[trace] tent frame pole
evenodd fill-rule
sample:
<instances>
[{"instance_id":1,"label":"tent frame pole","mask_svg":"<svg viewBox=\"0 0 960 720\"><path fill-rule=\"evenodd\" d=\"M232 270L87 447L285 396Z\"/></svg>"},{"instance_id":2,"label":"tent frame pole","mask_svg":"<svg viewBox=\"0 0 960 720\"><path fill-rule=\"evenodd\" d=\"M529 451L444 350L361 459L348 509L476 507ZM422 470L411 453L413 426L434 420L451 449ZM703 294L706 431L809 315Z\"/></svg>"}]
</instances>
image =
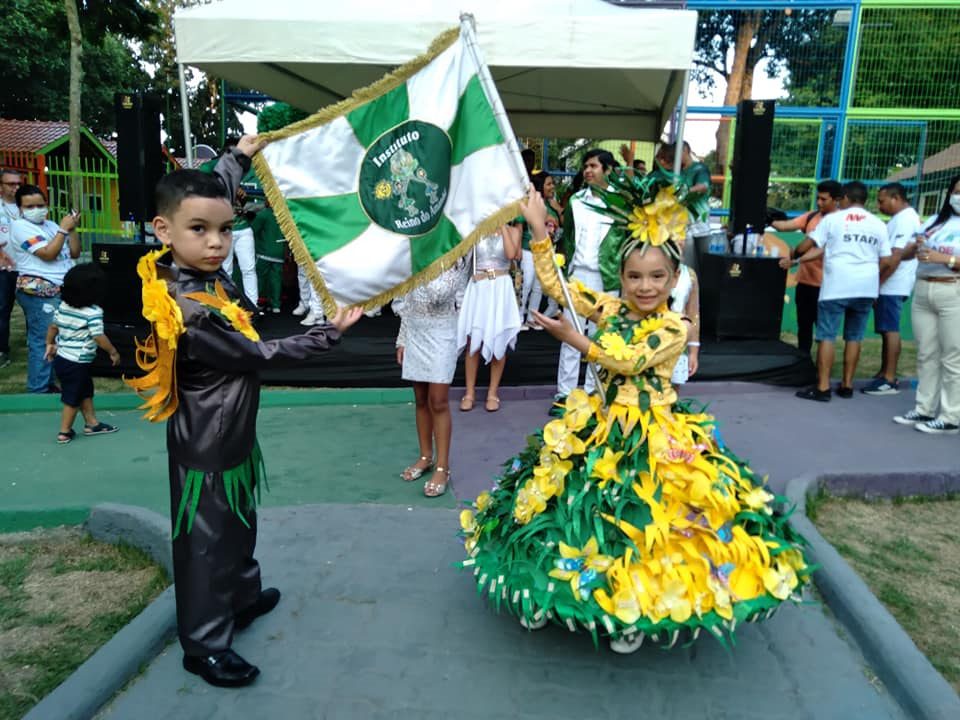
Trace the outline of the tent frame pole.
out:
<instances>
[{"instance_id":1,"label":"tent frame pole","mask_svg":"<svg viewBox=\"0 0 960 720\"><path fill-rule=\"evenodd\" d=\"M682 169L682 163L684 136L688 103L687 100L689 85L689 70L685 70L683 76L683 81L680 98L680 105L677 117L675 137L674 172L678 177Z\"/></svg>"},{"instance_id":2,"label":"tent frame pole","mask_svg":"<svg viewBox=\"0 0 960 720\"><path fill-rule=\"evenodd\" d=\"M183 120L183 125L185 156L188 168L192 168L194 164L193 149L191 138L189 108L189 104L186 81L185 67L183 63L178 63L178 67L180 90L181 107Z\"/></svg>"}]
</instances>

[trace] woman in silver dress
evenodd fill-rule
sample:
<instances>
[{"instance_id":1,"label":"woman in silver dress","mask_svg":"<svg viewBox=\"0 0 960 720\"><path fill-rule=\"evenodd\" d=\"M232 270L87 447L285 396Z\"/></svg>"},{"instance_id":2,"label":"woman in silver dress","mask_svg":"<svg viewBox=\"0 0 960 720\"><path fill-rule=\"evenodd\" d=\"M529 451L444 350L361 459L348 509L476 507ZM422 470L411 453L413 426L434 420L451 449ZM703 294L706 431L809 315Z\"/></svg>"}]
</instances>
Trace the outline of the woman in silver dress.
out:
<instances>
[{"instance_id":1,"label":"woman in silver dress","mask_svg":"<svg viewBox=\"0 0 960 720\"><path fill-rule=\"evenodd\" d=\"M393 308L401 317L401 324L396 343L398 364L402 365L402 379L413 382L416 410L416 423L420 452L419 460L402 471L401 479L412 483L431 470L434 474L425 482L423 492L428 497L439 497L445 493L450 479L449 456L451 437L451 419L448 401L449 387L454 375L457 359L457 319L459 306L469 275L470 264L461 259L430 282L394 301Z\"/></svg>"}]
</instances>

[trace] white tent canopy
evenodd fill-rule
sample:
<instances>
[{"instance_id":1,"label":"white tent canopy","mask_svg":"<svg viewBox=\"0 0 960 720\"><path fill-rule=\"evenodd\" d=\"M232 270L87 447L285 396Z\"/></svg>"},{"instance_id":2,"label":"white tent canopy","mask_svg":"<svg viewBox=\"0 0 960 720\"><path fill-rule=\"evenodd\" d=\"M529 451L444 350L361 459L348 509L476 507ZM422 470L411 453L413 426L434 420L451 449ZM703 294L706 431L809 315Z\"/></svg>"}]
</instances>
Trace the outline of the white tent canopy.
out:
<instances>
[{"instance_id":1,"label":"white tent canopy","mask_svg":"<svg viewBox=\"0 0 960 720\"><path fill-rule=\"evenodd\" d=\"M685 75L691 63L696 31L696 12L618 6L599 0L326 0L311 3L298 0L223 0L176 12L175 29L179 64L191 65L238 86L253 88L310 112L341 100L403 63L423 53L436 35L458 24L461 11L474 15L479 43L517 135L564 137L580 136L658 139L685 85Z\"/></svg>"}]
</instances>

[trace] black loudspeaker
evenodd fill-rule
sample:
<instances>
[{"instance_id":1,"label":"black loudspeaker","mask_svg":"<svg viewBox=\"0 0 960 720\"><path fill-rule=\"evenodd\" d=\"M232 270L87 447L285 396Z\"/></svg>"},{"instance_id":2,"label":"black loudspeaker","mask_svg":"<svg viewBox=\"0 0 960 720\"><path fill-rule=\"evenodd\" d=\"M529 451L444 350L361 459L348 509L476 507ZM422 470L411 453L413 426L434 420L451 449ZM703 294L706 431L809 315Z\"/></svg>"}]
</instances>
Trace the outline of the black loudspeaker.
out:
<instances>
[{"instance_id":1,"label":"black loudspeaker","mask_svg":"<svg viewBox=\"0 0 960 720\"><path fill-rule=\"evenodd\" d=\"M107 278L107 291L103 306L105 322L129 325L146 325L142 315L141 281L136 272L137 261L146 253L159 248L159 244L125 243L92 243L92 260L103 270Z\"/></svg>"},{"instance_id":2,"label":"black loudspeaker","mask_svg":"<svg viewBox=\"0 0 960 720\"><path fill-rule=\"evenodd\" d=\"M136 93L116 93L115 98L118 137L117 153L119 196L119 207L121 219L148 222L156 215L154 194L156 185L164 173L164 166L160 134L160 99L155 96Z\"/></svg>"},{"instance_id":3,"label":"black loudspeaker","mask_svg":"<svg viewBox=\"0 0 960 720\"><path fill-rule=\"evenodd\" d=\"M762 233L766 220L766 209L775 106L774 100L749 100L739 103L737 115L732 172L730 226L734 234L742 233L748 225Z\"/></svg>"},{"instance_id":4,"label":"black loudspeaker","mask_svg":"<svg viewBox=\"0 0 960 720\"><path fill-rule=\"evenodd\" d=\"M747 256L705 254L700 257L701 270L698 277L700 284L701 334L705 340L740 339L779 340L780 336L787 272L781 269L777 258L759 258Z\"/></svg>"}]
</instances>

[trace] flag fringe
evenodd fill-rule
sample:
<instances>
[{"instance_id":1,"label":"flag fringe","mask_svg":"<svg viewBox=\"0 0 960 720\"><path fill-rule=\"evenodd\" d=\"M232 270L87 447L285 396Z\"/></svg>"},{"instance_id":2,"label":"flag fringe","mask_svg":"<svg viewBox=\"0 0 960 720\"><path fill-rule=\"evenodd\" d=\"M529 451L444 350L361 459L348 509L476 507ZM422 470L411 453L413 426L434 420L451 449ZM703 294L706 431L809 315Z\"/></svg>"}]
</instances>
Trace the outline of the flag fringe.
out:
<instances>
[{"instance_id":1,"label":"flag fringe","mask_svg":"<svg viewBox=\"0 0 960 720\"><path fill-rule=\"evenodd\" d=\"M496 233L501 226L516 218L520 213L520 201L518 200L493 213L478 224L476 228L456 245L419 272L413 275L403 283L366 301L359 306L366 310L372 310L431 281L448 269L460 258L470 251L482 237ZM337 306L331 297L332 308Z\"/></svg>"},{"instance_id":2,"label":"flag fringe","mask_svg":"<svg viewBox=\"0 0 960 720\"><path fill-rule=\"evenodd\" d=\"M330 122L353 111L362 105L377 99L403 84L456 42L460 33L460 28L456 27L444 31L433 40L426 52L409 61L370 85L356 90L347 98L335 104L322 109L306 118L278 130L259 135L259 139L269 142L287 138L313 128Z\"/></svg>"}]
</instances>

